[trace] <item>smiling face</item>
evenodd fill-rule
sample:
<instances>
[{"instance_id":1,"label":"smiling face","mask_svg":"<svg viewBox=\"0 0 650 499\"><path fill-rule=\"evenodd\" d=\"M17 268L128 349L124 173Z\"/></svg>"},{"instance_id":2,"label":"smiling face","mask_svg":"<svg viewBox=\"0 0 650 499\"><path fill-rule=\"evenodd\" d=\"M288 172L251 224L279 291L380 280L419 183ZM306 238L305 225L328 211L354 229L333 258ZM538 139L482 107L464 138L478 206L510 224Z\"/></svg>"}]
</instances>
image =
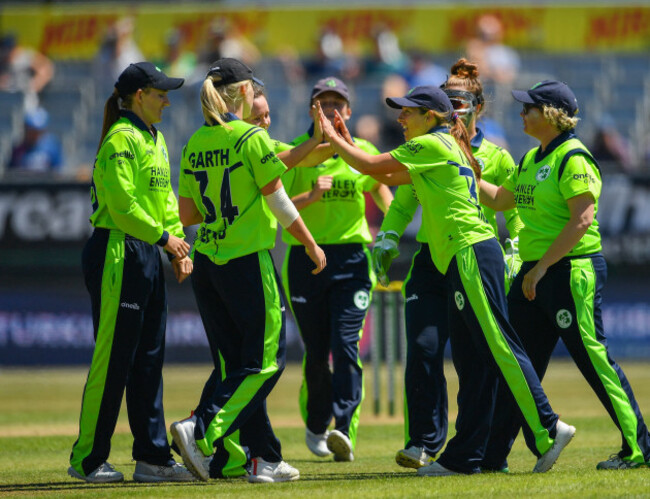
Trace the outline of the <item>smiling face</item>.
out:
<instances>
[{"instance_id":1,"label":"smiling face","mask_svg":"<svg viewBox=\"0 0 650 499\"><path fill-rule=\"evenodd\" d=\"M254 99L250 116L245 121L250 124L257 126L266 130L270 127L271 121L269 108L267 100L263 94Z\"/></svg>"},{"instance_id":2,"label":"smiling face","mask_svg":"<svg viewBox=\"0 0 650 499\"><path fill-rule=\"evenodd\" d=\"M141 89L136 92L136 101L138 102L142 116L141 117L147 126L158 123L162 120L162 113L164 108L169 106L170 102L168 98L168 91L151 88L148 88L143 90Z\"/></svg>"},{"instance_id":3,"label":"smiling face","mask_svg":"<svg viewBox=\"0 0 650 499\"><path fill-rule=\"evenodd\" d=\"M327 91L319 95L312 100L312 104L319 102L326 117L332 122L333 122L335 115L335 111L338 111L339 113L345 121L349 120L351 114L351 110L348 102L346 99L336 92L331 92Z\"/></svg>"},{"instance_id":4,"label":"smiling face","mask_svg":"<svg viewBox=\"0 0 650 499\"><path fill-rule=\"evenodd\" d=\"M402 127L405 139L407 141L419 136L426 134L433 126L435 122L435 117L432 121L432 113L423 108L413 107L403 107L397 120Z\"/></svg>"}]
</instances>

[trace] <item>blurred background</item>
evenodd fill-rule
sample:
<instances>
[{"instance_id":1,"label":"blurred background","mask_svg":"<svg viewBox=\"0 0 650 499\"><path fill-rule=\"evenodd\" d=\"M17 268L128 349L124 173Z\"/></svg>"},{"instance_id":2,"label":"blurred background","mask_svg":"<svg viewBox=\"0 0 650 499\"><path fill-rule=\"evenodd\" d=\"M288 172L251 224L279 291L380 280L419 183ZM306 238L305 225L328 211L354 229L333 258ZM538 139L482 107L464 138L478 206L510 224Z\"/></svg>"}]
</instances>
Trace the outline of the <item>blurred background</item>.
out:
<instances>
[{"instance_id":1,"label":"blurred background","mask_svg":"<svg viewBox=\"0 0 650 499\"><path fill-rule=\"evenodd\" d=\"M181 148L194 130L203 124L197 92L210 63L221 57L237 57L250 65L265 83L272 116L271 137L288 142L309 128L308 101L312 85L320 78L333 75L345 80L352 93L352 131L386 152L403 142L401 131L383 97L402 95L413 85L443 83L453 63L461 56L479 64L487 103L481 126L488 139L508 149L516 161L536 144L521 131L520 105L511 98L510 89L527 88L544 79L564 80L574 90L580 106L578 134L600 162L605 180L598 215L609 272L603 315L613 355L650 358L650 78L650 6L647 1L603 2L573 0L570 4L543 1L507 3L375 0L371 2L350 0L308 1L140 1L135 6L130 2L21 1L0 3L0 365L88 363L93 345L89 301L80 273L80 251L91 230L88 186L101 127L104 103L121 71L130 63L150 59L169 75L187 79L181 90L169 93L172 102L159 126L168 145L175 189ZM169 273L168 360L209 361L203 331L189 283L178 286ZM416 219L400 244L401 254L391 269L392 279L403 280L415 248ZM298 360L302 348L294 326L289 326L290 356ZM382 220L370 201L367 215L376 229ZM372 329L372 316L368 321L361 350L366 353ZM280 267L285 249L279 244L273 255Z\"/></svg>"}]
</instances>

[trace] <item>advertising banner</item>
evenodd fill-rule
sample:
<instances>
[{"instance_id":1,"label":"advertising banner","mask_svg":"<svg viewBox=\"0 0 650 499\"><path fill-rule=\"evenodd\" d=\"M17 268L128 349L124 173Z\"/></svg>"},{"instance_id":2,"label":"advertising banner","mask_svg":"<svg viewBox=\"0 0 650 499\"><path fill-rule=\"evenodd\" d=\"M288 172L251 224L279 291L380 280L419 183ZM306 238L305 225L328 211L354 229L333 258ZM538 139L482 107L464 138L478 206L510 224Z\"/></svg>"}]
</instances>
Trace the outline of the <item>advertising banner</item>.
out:
<instances>
[{"instance_id":1,"label":"advertising banner","mask_svg":"<svg viewBox=\"0 0 650 499\"><path fill-rule=\"evenodd\" d=\"M21 44L35 48L56 59L92 59L97 52L108 27L124 16L131 17L135 24L134 39L147 58L157 60L163 58L166 38L173 29L182 34L184 50L201 51L212 28L231 29L254 44L266 55L275 56L288 53L303 56L315 55L319 35L328 30L336 31L345 43L345 50L358 55L368 54L373 48L372 36L380 28L389 28L398 36L403 48L439 53L461 50L469 38L474 37L477 18L489 13L499 18L504 26L504 43L521 50L537 50L549 52L576 53L587 51L620 52L643 52L650 49L650 5L577 6L550 5L537 7L493 6L404 6L368 8L250 7L238 8L186 3L181 6L119 3L30 6L8 6L3 8L0 23L1 32L14 32Z\"/></svg>"}]
</instances>

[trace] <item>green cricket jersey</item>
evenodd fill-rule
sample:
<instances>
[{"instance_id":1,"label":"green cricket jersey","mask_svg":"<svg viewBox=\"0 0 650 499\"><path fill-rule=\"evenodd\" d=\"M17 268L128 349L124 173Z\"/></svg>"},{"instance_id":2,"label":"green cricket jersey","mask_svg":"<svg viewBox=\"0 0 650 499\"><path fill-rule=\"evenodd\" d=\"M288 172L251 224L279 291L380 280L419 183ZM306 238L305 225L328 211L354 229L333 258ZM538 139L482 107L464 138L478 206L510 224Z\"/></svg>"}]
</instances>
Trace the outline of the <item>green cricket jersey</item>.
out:
<instances>
[{"instance_id":1,"label":"green cricket jersey","mask_svg":"<svg viewBox=\"0 0 650 499\"><path fill-rule=\"evenodd\" d=\"M495 237L492 228L486 220L478 201L476 180L472 169L466 157L446 127L436 127L430 133L412 139L389 153L407 168L410 173L415 190L423 208L423 229L430 248L433 261L440 272L445 274L452 258L459 250L484 240Z\"/></svg>"},{"instance_id":2,"label":"green cricket jersey","mask_svg":"<svg viewBox=\"0 0 650 499\"><path fill-rule=\"evenodd\" d=\"M594 221L585 234L567 256L576 256L596 253L601 250L601 241L596 216L602 185L600 172L594 159L586 148L573 133L565 132L551 142L543 154L539 147L531 150L523 158L521 164L505 182L503 187L514 193L515 201L520 216L524 225L519 234L519 252L523 261L537 261L543 256L569 220L570 214L566 200L581 194L591 193L595 200Z\"/></svg>"},{"instance_id":3,"label":"green cricket jersey","mask_svg":"<svg viewBox=\"0 0 650 499\"><path fill-rule=\"evenodd\" d=\"M129 111L122 111L121 116L111 127L103 141L96 158L92 176L91 195L93 210L90 221L94 227L119 230L136 238L151 244L157 243L166 244L167 233L185 238L179 218L177 200L172 189L168 153L163 134L153 128L153 134L137 115Z\"/></svg>"},{"instance_id":4,"label":"green cricket jersey","mask_svg":"<svg viewBox=\"0 0 650 499\"><path fill-rule=\"evenodd\" d=\"M232 259L273 247L275 242L275 221L259 190L284 173L287 167L276 157L272 143L265 130L235 119L229 123L231 130L219 125L211 126L205 125L194 133L183 150L181 162L181 173L179 183L179 195L193 199L204 219L198 231L194 249L204 254L216 264L224 264Z\"/></svg>"},{"instance_id":5,"label":"green cricket jersey","mask_svg":"<svg viewBox=\"0 0 650 499\"><path fill-rule=\"evenodd\" d=\"M482 170L482 178L487 181L496 185L501 185L505 180L515 170L515 164L510 154L502 148L486 140L481 130L477 128L477 134L472 138L471 145L475 156ZM415 190L412 185L403 185L398 187L393 201L388 212L385 216L381 227L381 231L393 230L401 236L412 219L419 204ZM523 225L515 208L504 213L511 239L515 237ZM496 218L496 212L481 204L487 220L493 228L494 235L498 238L498 228ZM426 242L424 226L421 225L416 237L417 241L421 243Z\"/></svg>"},{"instance_id":6,"label":"green cricket jersey","mask_svg":"<svg viewBox=\"0 0 650 499\"><path fill-rule=\"evenodd\" d=\"M337 155L314 167L294 168L286 173L282 179L290 198L305 192L311 191L319 176L332 175L333 179L332 189L324 193L320 200L306 207L299 212L317 244L368 243L372 240L365 214L365 192L375 187L377 181L353 169L339 156ZM364 151L371 154L380 153L371 143L362 139L355 138L355 143ZM283 230L282 240L289 245L300 245L299 241ZM293 140L292 145L297 145L309 139L310 135L307 133Z\"/></svg>"}]
</instances>

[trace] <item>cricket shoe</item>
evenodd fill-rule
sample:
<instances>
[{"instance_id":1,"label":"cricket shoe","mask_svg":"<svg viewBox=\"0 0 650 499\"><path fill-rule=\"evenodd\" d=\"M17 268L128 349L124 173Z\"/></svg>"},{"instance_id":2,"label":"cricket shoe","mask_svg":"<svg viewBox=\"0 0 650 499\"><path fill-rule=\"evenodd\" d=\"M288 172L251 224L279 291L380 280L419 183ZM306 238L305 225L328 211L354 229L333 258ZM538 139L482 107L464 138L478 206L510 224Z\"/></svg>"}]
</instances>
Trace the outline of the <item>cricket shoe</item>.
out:
<instances>
[{"instance_id":1,"label":"cricket shoe","mask_svg":"<svg viewBox=\"0 0 650 499\"><path fill-rule=\"evenodd\" d=\"M195 416L191 417L171 424L170 431L174 441L180 450L184 463L192 474L203 481L209 480L209 467L211 456L207 458L199 448L194 437L194 431L196 419Z\"/></svg>"},{"instance_id":2,"label":"cricket shoe","mask_svg":"<svg viewBox=\"0 0 650 499\"><path fill-rule=\"evenodd\" d=\"M539 458L533 469L533 473L543 473L551 469L562 451L570 442L576 431L575 427L566 424L559 420L556 422L556 435L552 447Z\"/></svg>"},{"instance_id":3,"label":"cricket shoe","mask_svg":"<svg viewBox=\"0 0 650 499\"><path fill-rule=\"evenodd\" d=\"M284 461L272 463L264 460L258 457L251 460L251 471L247 478L250 483L270 483L292 481L298 480L300 475L298 470Z\"/></svg>"},{"instance_id":4,"label":"cricket shoe","mask_svg":"<svg viewBox=\"0 0 650 499\"><path fill-rule=\"evenodd\" d=\"M459 475L460 473L451 470L446 468L442 465L435 461L430 464L426 466L421 467L417 470L417 474L421 476L446 476Z\"/></svg>"},{"instance_id":5,"label":"cricket shoe","mask_svg":"<svg viewBox=\"0 0 650 499\"><path fill-rule=\"evenodd\" d=\"M196 481L196 477L184 466L178 463L171 465L153 465L143 461L137 461L133 476L133 480L137 482L185 482Z\"/></svg>"},{"instance_id":6,"label":"cricket shoe","mask_svg":"<svg viewBox=\"0 0 650 499\"><path fill-rule=\"evenodd\" d=\"M307 427L306 432L306 436L305 438L307 446L312 453L319 457L324 457L328 456L332 454L327 445L327 438L329 434L329 431L319 434L311 432Z\"/></svg>"},{"instance_id":7,"label":"cricket shoe","mask_svg":"<svg viewBox=\"0 0 650 499\"><path fill-rule=\"evenodd\" d=\"M395 459L398 465L407 468L418 469L432 463L435 459L426 453L422 447L412 446L397 452Z\"/></svg>"},{"instance_id":8,"label":"cricket shoe","mask_svg":"<svg viewBox=\"0 0 650 499\"><path fill-rule=\"evenodd\" d=\"M598 463L596 467L597 470L608 470L631 469L635 469L640 467L644 465L644 463L638 463L622 458L617 454L613 454L606 460Z\"/></svg>"},{"instance_id":9,"label":"cricket shoe","mask_svg":"<svg viewBox=\"0 0 650 499\"><path fill-rule=\"evenodd\" d=\"M334 460L340 462L353 461L354 457L352 451L352 447L350 439L344 434L337 430L332 430L327 437L327 447L334 455Z\"/></svg>"},{"instance_id":10,"label":"cricket shoe","mask_svg":"<svg viewBox=\"0 0 650 499\"><path fill-rule=\"evenodd\" d=\"M86 476L83 476L71 466L68 469L68 473L71 477L83 480L89 483L107 483L122 482L124 479L124 475L120 472L114 469L110 463L104 462L97 468Z\"/></svg>"}]
</instances>

